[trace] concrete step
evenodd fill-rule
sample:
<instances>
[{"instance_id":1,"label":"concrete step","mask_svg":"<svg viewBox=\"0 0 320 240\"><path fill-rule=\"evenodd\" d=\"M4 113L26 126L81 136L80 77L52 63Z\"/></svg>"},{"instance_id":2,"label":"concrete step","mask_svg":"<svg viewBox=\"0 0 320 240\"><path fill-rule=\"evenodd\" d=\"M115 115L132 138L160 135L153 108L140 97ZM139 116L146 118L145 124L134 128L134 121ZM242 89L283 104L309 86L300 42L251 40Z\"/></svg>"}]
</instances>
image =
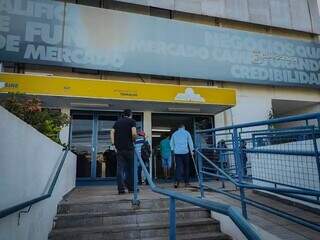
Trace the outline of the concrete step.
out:
<instances>
[{"instance_id":1,"label":"concrete step","mask_svg":"<svg viewBox=\"0 0 320 240\"><path fill-rule=\"evenodd\" d=\"M85 226L89 227L90 226L113 225L120 224L140 223L163 222L168 222L168 209L139 209L137 210L132 209L126 210L105 212L95 213L82 213L62 214L58 214L55 223L55 228L65 228ZM176 217L177 220L182 220L202 218L209 218L211 214L207 210L195 207L186 207L182 208L177 208Z\"/></svg>"},{"instance_id":2,"label":"concrete step","mask_svg":"<svg viewBox=\"0 0 320 240\"><path fill-rule=\"evenodd\" d=\"M106 239L110 240L131 239L147 239L159 237L164 237L168 236L169 228L169 223L160 222L158 223L141 223L143 224L136 223L130 224L108 225L104 225L96 227L80 227L60 229L54 229L51 233L49 237L50 240L66 240L64 239L73 240L99 240ZM220 227L218 222L212 219L205 218L201 219L177 221L177 228L176 230L178 235L188 235L204 233L216 233L220 232Z\"/></svg>"},{"instance_id":3,"label":"concrete step","mask_svg":"<svg viewBox=\"0 0 320 240\"><path fill-rule=\"evenodd\" d=\"M218 232L204 232L202 233L183 234L177 234L176 239L179 240L231 240L231 239L228 235ZM144 238L140 239L142 240L168 240L168 236L163 236L165 237ZM136 240L138 240L137 238Z\"/></svg>"},{"instance_id":4,"label":"concrete step","mask_svg":"<svg viewBox=\"0 0 320 240\"><path fill-rule=\"evenodd\" d=\"M105 201L83 202L61 202L58 206L58 214L79 213L84 213L105 212L120 210L119 211L127 210L131 210L132 208L131 200L117 200L113 201ZM140 209L161 209L169 207L169 198L162 198L160 199L151 199L141 200ZM176 201L176 208L183 207L192 207L193 205L180 201Z\"/></svg>"}]
</instances>

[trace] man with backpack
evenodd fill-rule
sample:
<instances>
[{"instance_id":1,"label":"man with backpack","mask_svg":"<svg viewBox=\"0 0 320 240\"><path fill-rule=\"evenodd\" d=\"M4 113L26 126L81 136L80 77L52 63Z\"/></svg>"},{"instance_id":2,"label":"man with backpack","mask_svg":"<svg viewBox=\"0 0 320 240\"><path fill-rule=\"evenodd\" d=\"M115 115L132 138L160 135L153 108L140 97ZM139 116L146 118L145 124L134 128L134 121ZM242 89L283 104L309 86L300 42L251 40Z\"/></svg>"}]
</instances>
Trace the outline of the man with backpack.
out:
<instances>
[{"instance_id":1,"label":"man with backpack","mask_svg":"<svg viewBox=\"0 0 320 240\"><path fill-rule=\"evenodd\" d=\"M139 154L141 157L147 169L149 168L149 160L151 153L151 148L149 143L146 139L146 135L145 132L139 130L138 135L135 141L135 147L137 154ZM139 161L138 162L138 184L141 185L142 185L142 167ZM146 184L148 184L147 181Z\"/></svg>"}]
</instances>

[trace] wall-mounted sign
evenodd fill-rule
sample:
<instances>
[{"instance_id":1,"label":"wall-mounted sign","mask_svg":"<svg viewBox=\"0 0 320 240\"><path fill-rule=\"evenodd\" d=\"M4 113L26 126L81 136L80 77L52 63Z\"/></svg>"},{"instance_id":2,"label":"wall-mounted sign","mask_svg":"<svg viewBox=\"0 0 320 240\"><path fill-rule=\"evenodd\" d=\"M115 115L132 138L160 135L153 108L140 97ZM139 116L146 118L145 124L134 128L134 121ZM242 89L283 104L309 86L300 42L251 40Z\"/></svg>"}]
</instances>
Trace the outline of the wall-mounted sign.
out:
<instances>
[{"instance_id":1,"label":"wall-mounted sign","mask_svg":"<svg viewBox=\"0 0 320 240\"><path fill-rule=\"evenodd\" d=\"M141 15L45 0L0 0L0 60L7 61L64 66L113 71L170 76L213 80L262 84L320 87L320 44L246 32L183 22Z\"/></svg>"},{"instance_id":2,"label":"wall-mounted sign","mask_svg":"<svg viewBox=\"0 0 320 240\"><path fill-rule=\"evenodd\" d=\"M23 93L33 95L72 97L90 98L112 100L122 100L173 103L183 103L209 105L232 106L236 105L236 93L233 89L210 87L190 86L141 83L117 81L76 78L48 76L40 76L20 74L0 73L0 93ZM1 82L3 87L1 89Z\"/></svg>"}]
</instances>

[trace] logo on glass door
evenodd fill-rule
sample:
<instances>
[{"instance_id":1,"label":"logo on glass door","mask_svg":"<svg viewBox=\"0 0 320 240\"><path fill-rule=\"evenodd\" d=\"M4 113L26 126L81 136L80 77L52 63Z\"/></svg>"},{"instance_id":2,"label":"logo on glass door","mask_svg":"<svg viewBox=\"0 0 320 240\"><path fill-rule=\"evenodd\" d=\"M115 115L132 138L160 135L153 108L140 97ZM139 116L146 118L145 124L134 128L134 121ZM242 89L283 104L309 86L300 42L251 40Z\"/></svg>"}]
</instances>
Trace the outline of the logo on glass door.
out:
<instances>
[{"instance_id":1,"label":"logo on glass door","mask_svg":"<svg viewBox=\"0 0 320 240\"><path fill-rule=\"evenodd\" d=\"M175 98L175 100L180 101L197 102L205 102L205 100L200 94L196 94L192 88L186 88L185 92L183 93L178 93Z\"/></svg>"}]
</instances>

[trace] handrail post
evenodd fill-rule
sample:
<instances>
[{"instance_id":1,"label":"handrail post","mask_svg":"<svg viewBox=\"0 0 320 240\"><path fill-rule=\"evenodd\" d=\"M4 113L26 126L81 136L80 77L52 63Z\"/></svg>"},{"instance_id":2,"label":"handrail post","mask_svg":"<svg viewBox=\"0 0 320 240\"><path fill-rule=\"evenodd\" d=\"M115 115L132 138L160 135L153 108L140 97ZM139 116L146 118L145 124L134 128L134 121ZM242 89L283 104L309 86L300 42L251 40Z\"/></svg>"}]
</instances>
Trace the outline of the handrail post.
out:
<instances>
[{"instance_id":1,"label":"handrail post","mask_svg":"<svg viewBox=\"0 0 320 240\"><path fill-rule=\"evenodd\" d=\"M312 131L312 135L314 148L316 161L318 176L319 186L320 188L320 157L319 150L317 144L317 140L315 132L315 128L313 126Z\"/></svg>"},{"instance_id":2,"label":"handrail post","mask_svg":"<svg viewBox=\"0 0 320 240\"><path fill-rule=\"evenodd\" d=\"M176 202L175 198L171 197L170 198L170 202L169 219L169 223L170 227L169 238L171 240L175 240L176 238Z\"/></svg>"},{"instance_id":3,"label":"handrail post","mask_svg":"<svg viewBox=\"0 0 320 240\"><path fill-rule=\"evenodd\" d=\"M137 185L138 181L138 160L139 162L138 157L136 151L134 151L135 155L134 153L134 162L133 171L134 169L133 178L134 182L133 183L133 188L134 194L132 202L133 205L139 205L138 194L138 183Z\"/></svg>"},{"instance_id":4,"label":"handrail post","mask_svg":"<svg viewBox=\"0 0 320 240\"><path fill-rule=\"evenodd\" d=\"M203 183L203 159L200 155L198 164L199 166L199 170L200 188L201 198L204 198L204 194Z\"/></svg>"},{"instance_id":5,"label":"handrail post","mask_svg":"<svg viewBox=\"0 0 320 240\"><path fill-rule=\"evenodd\" d=\"M199 153L197 153L198 157L198 161L199 177L199 182L200 190L201 198L204 198L204 194L203 179L203 160L202 156L199 156Z\"/></svg>"},{"instance_id":6,"label":"handrail post","mask_svg":"<svg viewBox=\"0 0 320 240\"><path fill-rule=\"evenodd\" d=\"M200 155L198 151L201 151L201 145L200 134L196 134L196 149L195 154L196 152L196 157L197 161L196 161L198 166L194 166L197 167L198 167L198 177L200 192L201 195L199 196L202 198L204 197L203 180L203 159L201 155Z\"/></svg>"},{"instance_id":7,"label":"handrail post","mask_svg":"<svg viewBox=\"0 0 320 240\"><path fill-rule=\"evenodd\" d=\"M237 128L233 128L233 134L232 138L234 154L234 157L236 165L236 170L240 184L240 195L242 212L243 216L247 219L247 212L245 198L245 190L243 186L242 187L243 177L243 167L242 160L240 156L240 142L239 140Z\"/></svg>"}]
</instances>

